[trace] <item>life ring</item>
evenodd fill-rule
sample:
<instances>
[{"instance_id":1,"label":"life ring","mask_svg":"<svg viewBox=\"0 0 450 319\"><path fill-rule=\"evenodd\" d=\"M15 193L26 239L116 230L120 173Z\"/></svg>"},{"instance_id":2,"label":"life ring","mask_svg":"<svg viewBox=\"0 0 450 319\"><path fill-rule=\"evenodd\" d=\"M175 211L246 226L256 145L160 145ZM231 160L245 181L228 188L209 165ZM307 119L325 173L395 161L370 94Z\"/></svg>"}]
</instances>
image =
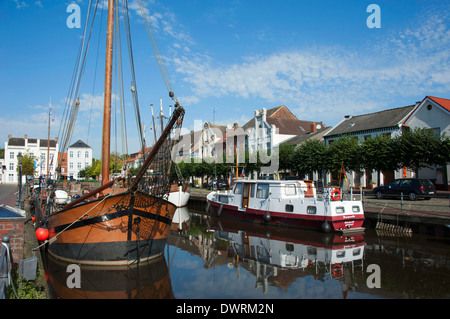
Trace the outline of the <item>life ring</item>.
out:
<instances>
[{"instance_id":1,"label":"life ring","mask_svg":"<svg viewBox=\"0 0 450 319\"><path fill-rule=\"evenodd\" d=\"M331 193L331 198L333 201L337 201L341 199L341 193L339 189L334 189Z\"/></svg>"},{"instance_id":2,"label":"life ring","mask_svg":"<svg viewBox=\"0 0 450 319\"><path fill-rule=\"evenodd\" d=\"M332 266L332 273L333 277L341 277L342 275L342 269L340 264L336 264Z\"/></svg>"}]
</instances>

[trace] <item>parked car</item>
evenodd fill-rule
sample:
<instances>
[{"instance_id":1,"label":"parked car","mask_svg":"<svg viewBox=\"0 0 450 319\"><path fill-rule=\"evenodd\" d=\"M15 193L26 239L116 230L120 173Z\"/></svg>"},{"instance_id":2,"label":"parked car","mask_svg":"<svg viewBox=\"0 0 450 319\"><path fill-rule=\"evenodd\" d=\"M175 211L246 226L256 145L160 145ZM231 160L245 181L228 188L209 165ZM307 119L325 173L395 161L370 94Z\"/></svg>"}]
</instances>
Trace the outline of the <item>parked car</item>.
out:
<instances>
[{"instance_id":1,"label":"parked car","mask_svg":"<svg viewBox=\"0 0 450 319\"><path fill-rule=\"evenodd\" d=\"M226 181L220 180L213 180L208 184L207 188L211 190L214 189L214 188L216 184L216 189L221 190L219 189L226 190L230 187Z\"/></svg>"},{"instance_id":2,"label":"parked car","mask_svg":"<svg viewBox=\"0 0 450 319\"><path fill-rule=\"evenodd\" d=\"M424 197L426 199L430 199L430 196L435 194L435 187L431 181L427 179L408 178L404 179L396 179L388 184L383 186L375 187L373 192L378 199L385 197L396 197L401 196L402 193L404 197L407 197L411 200L415 200L420 197Z\"/></svg>"}]
</instances>

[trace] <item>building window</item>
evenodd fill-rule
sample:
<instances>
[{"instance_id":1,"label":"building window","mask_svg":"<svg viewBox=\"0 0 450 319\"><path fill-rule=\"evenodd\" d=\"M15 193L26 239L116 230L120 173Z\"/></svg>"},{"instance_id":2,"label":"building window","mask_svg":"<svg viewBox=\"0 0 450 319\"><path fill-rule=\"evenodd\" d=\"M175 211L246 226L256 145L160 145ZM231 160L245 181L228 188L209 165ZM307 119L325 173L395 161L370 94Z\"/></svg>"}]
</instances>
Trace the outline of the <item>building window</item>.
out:
<instances>
[{"instance_id":1,"label":"building window","mask_svg":"<svg viewBox=\"0 0 450 319\"><path fill-rule=\"evenodd\" d=\"M80 158L81 156L81 151L78 151L77 153L77 157Z\"/></svg>"},{"instance_id":2,"label":"building window","mask_svg":"<svg viewBox=\"0 0 450 319\"><path fill-rule=\"evenodd\" d=\"M14 152L10 152L10 159L14 159Z\"/></svg>"},{"instance_id":3,"label":"building window","mask_svg":"<svg viewBox=\"0 0 450 319\"><path fill-rule=\"evenodd\" d=\"M73 163L69 163L69 169L73 169Z\"/></svg>"},{"instance_id":4,"label":"building window","mask_svg":"<svg viewBox=\"0 0 450 319\"><path fill-rule=\"evenodd\" d=\"M69 153L69 157L72 158L73 158L73 151L70 151Z\"/></svg>"},{"instance_id":5,"label":"building window","mask_svg":"<svg viewBox=\"0 0 450 319\"><path fill-rule=\"evenodd\" d=\"M9 174L8 179L9 182L13 182L14 180L14 174Z\"/></svg>"},{"instance_id":6,"label":"building window","mask_svg":"<svg viewBox=\"0 0 450 319\"><path fill-rule=\"evenodd\" d=\"M85 162L85 167L86 169L89 165L89 163L87 162Z\"/></svg>"},{"instance_id":7,"label":"building window","mask_svg":"<svg viewBox=\"0 0 450 319\"><path fill-rule=\"evenodd\" d=\"M89 158L89 152L87 151L85 151L85 158Z\"/></svg>"},{"instance_id":8,"label":"building window","mask_svg":"<svg viewBox=\"0 0 450 319\"><path fill-rule=\"evenodd\" d=\"M9 166L9 170L12 171L14 170L14 163L10 163Z\"/></svg>"},{"instance_id":9,"label":"building window","mask_svg":"<svg viewBox=\"0 0 450 319\"><path fill-rule=\"evenodd\" d=\"M80 169L81 169L81 163L79 163L81 162L77 163L77 168Z\"/></svg>"}]
</instances>

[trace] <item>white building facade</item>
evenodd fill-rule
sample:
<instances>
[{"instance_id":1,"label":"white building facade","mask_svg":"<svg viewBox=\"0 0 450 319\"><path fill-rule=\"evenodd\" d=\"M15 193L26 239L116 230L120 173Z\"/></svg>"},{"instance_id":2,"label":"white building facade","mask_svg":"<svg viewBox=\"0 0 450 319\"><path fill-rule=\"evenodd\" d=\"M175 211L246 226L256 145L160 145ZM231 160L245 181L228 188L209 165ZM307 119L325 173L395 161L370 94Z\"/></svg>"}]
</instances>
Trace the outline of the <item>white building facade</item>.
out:
<instances>
[{"instance_id":1,"label":"white building facade","mask_svg":"<svg viewBox=\"0 0 450 319\"><path fill-rule=\"evenodd\" d=\"M441 136L445 135L450 137L450 100L431 96L426 96L414 109L410 115L403 123L412 130L416 128L424 128L433 131L436 135ZM419 177L430 179L435 184L438 189L448 189L448 176L450 176L450 165L446 165L446 167L437 166L421 168L419 171Z\"/></svg>"},{"instance_id":2,"label":"white building facade","mask_svg":"<svg viewBox=\"0 0 450 319\"><path fill-rule=\"evenodd\" d=\"M69 179L73 179L77 180L80 179L79 172L92 164L92 156L93 152L91 147L82 141L79 140L67 148L67 175Z\"/></svg>"},{"instance_id":3,"label":"white building facade","mask_svg":"<svg viewBox=\"0 0 450 319\"><path fill-rule=\"evenodd\" d=\"M57 164L57 158L58 148L57 137L53 140L28 138L26 134L24 138L15 138L8 134L8 140L5 144L4 159L2 167L2 183L18 183L18 179L19 174L17 169L18 165L18 157L19 153L23 156L27 154L35 159L35 175L32 177L38 177L40 176L47 177L47 171L50 178L55 177L55 171ZM25 182L25 176L23 176L22 182Z\"/></svg>"}]
</instances>

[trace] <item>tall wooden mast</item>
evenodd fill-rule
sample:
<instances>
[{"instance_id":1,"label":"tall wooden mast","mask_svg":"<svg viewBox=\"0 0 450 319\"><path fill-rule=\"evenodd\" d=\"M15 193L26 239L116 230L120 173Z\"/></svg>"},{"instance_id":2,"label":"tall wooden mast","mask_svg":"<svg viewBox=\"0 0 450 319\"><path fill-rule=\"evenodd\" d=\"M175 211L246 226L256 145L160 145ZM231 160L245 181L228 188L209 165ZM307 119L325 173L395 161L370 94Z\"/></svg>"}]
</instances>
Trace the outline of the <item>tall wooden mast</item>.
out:
<instances>
[{"instance_id":1,"label":"tall wooden mast","mask_svg":"<svg viewBox=\"0 0 450 319\"><path fill-rule=\"evenodd\" d=\"M105 75L104 105L103 126L102 149L102 185L106 184L109 180L110 145L111 121L111 93L112 71L113 36L114 22L114 0L109 0L108 3L107 37L106 48Z\"/></svg>"}]
</instances>

